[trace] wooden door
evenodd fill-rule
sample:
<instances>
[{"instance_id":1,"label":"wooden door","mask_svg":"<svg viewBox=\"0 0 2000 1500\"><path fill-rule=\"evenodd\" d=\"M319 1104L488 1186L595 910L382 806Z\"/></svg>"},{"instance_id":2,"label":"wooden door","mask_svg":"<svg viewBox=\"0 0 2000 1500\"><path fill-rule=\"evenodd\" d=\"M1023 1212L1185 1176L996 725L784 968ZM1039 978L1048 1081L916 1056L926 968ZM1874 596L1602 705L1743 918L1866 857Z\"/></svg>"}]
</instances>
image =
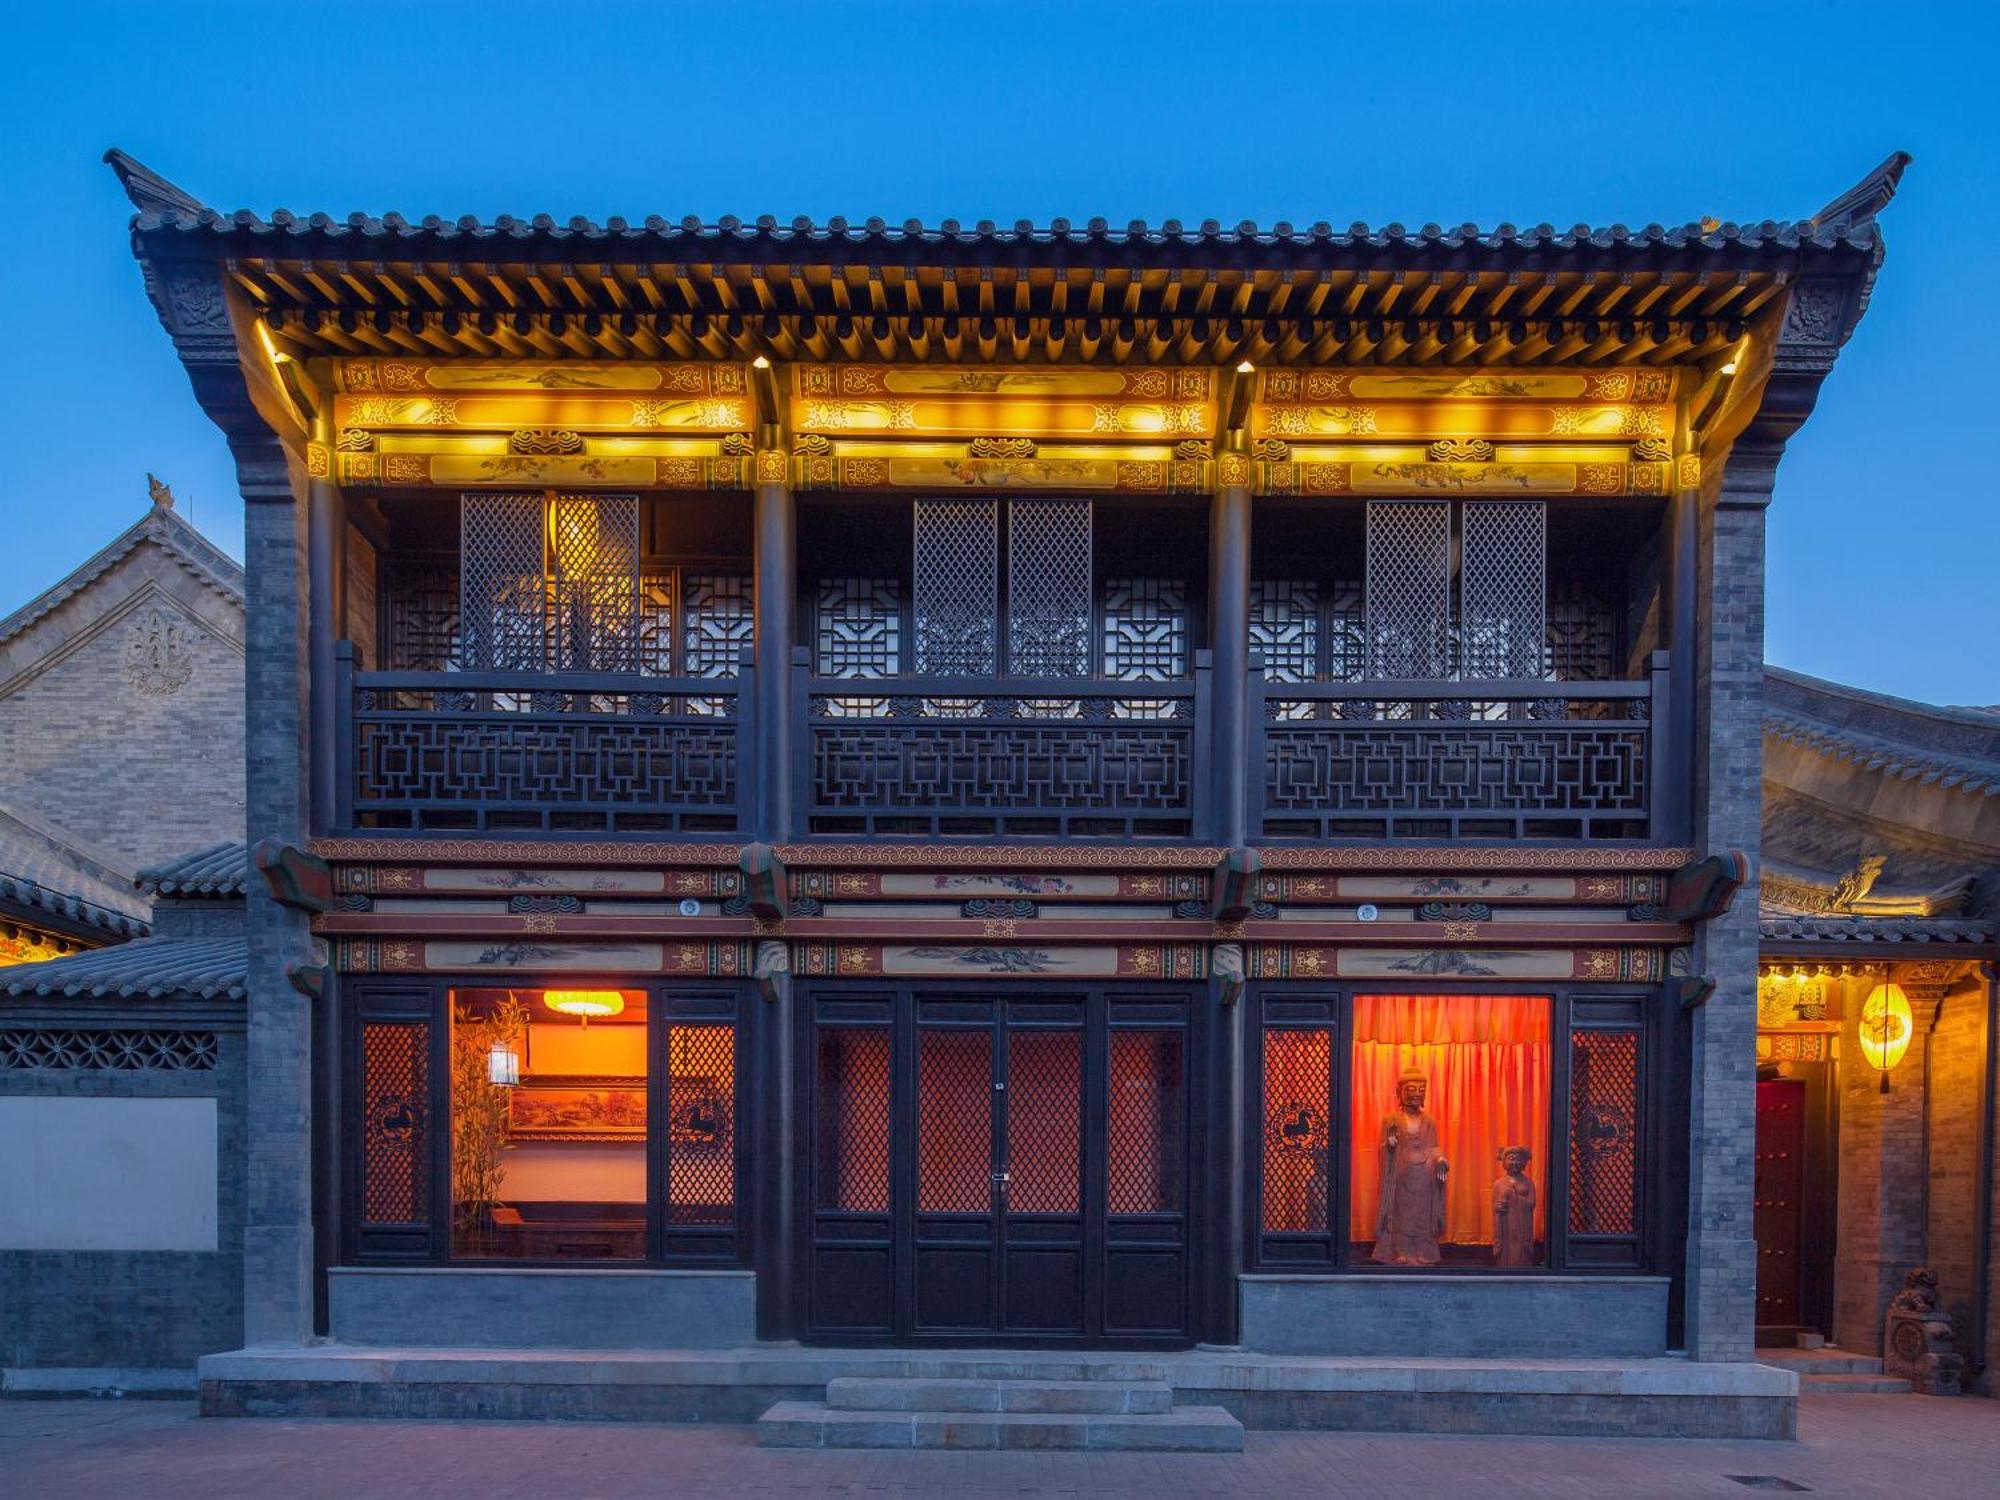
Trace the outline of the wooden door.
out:
<instances>
[{"instance_id":1,"label":"wooden door","mask_svg":"<svg viewBox=\"0 0 2000 1500\"><path fill-rule=\"evenodd\" d=\"M1805 1086L1801 1080L1782 1079L1757 1082L1755 1123L1754 1222L1758 1256L1756 1324L1760 1327L1790 1328L1801 1325L1801 1231L1804 1176Z\"/></svg>"}]
</instances>

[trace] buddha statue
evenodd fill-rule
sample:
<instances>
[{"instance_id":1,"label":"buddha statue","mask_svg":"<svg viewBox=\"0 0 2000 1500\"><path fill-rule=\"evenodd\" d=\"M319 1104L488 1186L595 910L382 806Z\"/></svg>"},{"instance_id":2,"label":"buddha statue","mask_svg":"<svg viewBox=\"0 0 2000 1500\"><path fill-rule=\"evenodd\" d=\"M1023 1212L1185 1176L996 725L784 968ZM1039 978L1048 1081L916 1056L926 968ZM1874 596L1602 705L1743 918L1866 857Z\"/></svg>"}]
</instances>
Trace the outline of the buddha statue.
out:
<instances>
[{"instance_id":1,"label":"buddha statue","mask_svg":"<svg viewBox=\"0 0 2000 1500\"><path fill-rule=\"evenodd\" d=\"M1381 1196L1372 1261L1392 1265L1434 1265L1440 1262L1439 1241L1445 1229L1445 1182L1450 1168L1441 1148L1438 1124L1425 1108L1429 1080L1421 1070L1407 1067L1399 1077L1398 1108L1383 1119L1381 1131Z\"/></svg>"}]
</instances>

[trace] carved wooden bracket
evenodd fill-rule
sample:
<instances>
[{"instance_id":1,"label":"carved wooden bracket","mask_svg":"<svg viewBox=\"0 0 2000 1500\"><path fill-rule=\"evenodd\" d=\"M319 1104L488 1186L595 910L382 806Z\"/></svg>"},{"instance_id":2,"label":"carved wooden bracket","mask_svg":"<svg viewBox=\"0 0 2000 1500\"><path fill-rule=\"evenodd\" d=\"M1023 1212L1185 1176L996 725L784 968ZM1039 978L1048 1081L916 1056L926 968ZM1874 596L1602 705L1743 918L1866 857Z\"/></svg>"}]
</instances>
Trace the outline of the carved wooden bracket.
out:
<instances>
[{"instance_id":1,"label":"carved wooden bracket","mask_svg":"<svg viewBox=\"0 0 2000 1500\"><path fill-rule=\"evenodd\" d=\"M779 921L785 916L783 889L785 882L785 866L775 850L767 844L753 843L744 847L739 855L738 866L744 880L743 895L752 916L761 921Z\"/></svg>"},{"instance_id":2,"label":"carved wooden bracket","mask_svg":"<svg viewBox=\"0 0 2000 1500\"><path fill-rule=\"evenodd\" d=\"M1676 1000L1682 1009L1692 1010L1700 1007L1713 995L1717 987L1717 982L1711 975L1698 975L1668 979L1667 990L1670 999Z\"/></svg>"},{"instance_id":3,"label":"carved wooden bracket","mask_svg":"<svg viewBox=\"0 0 2000 1500\"><path fill-rule=\"evenodd\" d=\"M1216 870L1210 913L1213 920L1219 922L1240 922L1249 914L1255 902L1255 888L1261 868L1261 854L1254 849L1236 848L1228 851Z\"/></svg>"},{"instance_id":4,"label":"carved wooden bracket","mask_svg":"<svg viewBox=\"0 0 2000 1500\"><path fill-rule=\"evenodd\" d=\"M335 905L331 867L325 861L276 837L269 837L258 842L252 850L252 862L278 904L313 913L326 913Z\"/></svg>"},{"instance_id":5,"label":"carved wooden bracket","mask_svg":"<svg viewBox=\"0 0 2000 1500\"><path fill-rule=\"evenodd\" d=\"M763 939L757 943L754 956L753 975L761 997L767 1003L774 1003L781 997L783 984L788 980L791 970L790 945L781 939Z\"/></svg>"},{"instance_id":6,"label":"carved wooden bracket","mask_svg":"<svg viewBox=\"0 0 2000 1500\"><path fill-rule=\"evenodd\" d=\"M1740 851L1733 850L1725 854L1715 855L1683 865L1668 876L1660 913L1665 921L1684 923L1707 920L1720 916L1727 911L1738 889L1747 881L1749 873L1748 858Z\"/></svg>"},{"instance_id":7,"label":"carved wooden bracket","mask_svg":"<svg viewBox=\"0 0 2000 1500\"><path fill-rule=\"evenodd\" d=\"M328 969L326 964L309 964L294 961L284 964L283 973L287 981L298 993L310 999L320 999L324 993Z\"/></svg>"}]
</instances>

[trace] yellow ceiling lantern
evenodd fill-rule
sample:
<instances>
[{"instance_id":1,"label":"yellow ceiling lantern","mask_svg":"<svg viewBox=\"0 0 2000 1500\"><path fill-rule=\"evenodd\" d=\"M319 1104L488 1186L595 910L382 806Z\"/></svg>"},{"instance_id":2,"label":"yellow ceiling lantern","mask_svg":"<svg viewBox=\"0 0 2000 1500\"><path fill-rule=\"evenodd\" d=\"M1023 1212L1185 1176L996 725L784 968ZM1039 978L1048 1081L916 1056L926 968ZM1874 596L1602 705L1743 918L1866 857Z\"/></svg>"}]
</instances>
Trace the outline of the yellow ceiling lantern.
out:
<instances>
[{"instance_id":1,"label":"yellow ceiling lantern","mask_svg":"<svg viewBox=\"0 0 2000 1500\"><path fill-rule=\"evenodd\" d=\"M622 1013L625 1006L623 995L615 990L558 990L544 991L543 1003L550 1010L559 1014L576 1017L586 1024L589 1019L614 1017Z\"/></svg>"},{"instance_id":2,"label":"yellow ceiling lantern","mask_svg":"<svg viewBox=\"0 0 2000 1500\"><path fill-rule=\"evenodd\" d=\"M1900 1063L1908 1049L1914 1030L1913 1013L1907 996L1898 984L1884 982L1874 986L1863 1004L1859 1021L1858 1039L1865 1061L1881 1073L1881 1093L1889 1092L1889 1072Z\"/></svg>"}]
</instances>

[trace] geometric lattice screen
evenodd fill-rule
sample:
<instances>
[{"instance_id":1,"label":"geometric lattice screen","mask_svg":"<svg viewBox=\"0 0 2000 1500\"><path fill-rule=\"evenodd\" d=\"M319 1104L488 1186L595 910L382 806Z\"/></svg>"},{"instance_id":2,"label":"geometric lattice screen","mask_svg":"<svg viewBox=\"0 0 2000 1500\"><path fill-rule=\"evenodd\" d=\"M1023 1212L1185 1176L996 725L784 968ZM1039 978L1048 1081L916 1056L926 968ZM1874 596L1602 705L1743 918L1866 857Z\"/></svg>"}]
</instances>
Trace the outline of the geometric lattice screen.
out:
<instances>
[{"instance_id":1,"label":"geometric lattice screen","mask_svg":"<svg viewBox=\"0 0 2000 1500\"><path fill-rule=\"evenodd\" d=\"M1541 501L1468 501L1463 503L1458 677L1465 680L1540 678L1543 674L1546 643L1546 503Z\"/></svg>"},{"instance_id":2,"label":"geometric lattice screen","mask_svg":"<svg viewBox=\"0 0 2000 1500\"><path fill-rule=\"evenodd\" d=\"M361 1221L371 1225L415 1225L430 1217L429 1139L429 1025L422 1022L367 1022L361 1028L362 1058L361 1103L362 1147Z\"/></svg>"},{"instance_id":3,"label":"geometric lattice screen","mask_svg":"<svg viewBox=\"0 0 2000 1500\"><path fill-rule=\"evenodd\" d=\"M1369 502L1367 508L1367 566L1366 599L1369 678L1439 680L1450 676L1449 628L1450 604L1451 507L1447 501Z\"/></svg>"},{"instance_id":4,"label":"geometric lattice screen","mask_svg":"<svg viewBox=\"0 0 2000 1500\"><path fill-rule=\"evenodd\" d=\"M915 672L927 676L986 676L995 673L998 661L998 576L999 502L993 498L918 500L914 506L914 620Z\"/></svg>"},{"instance_id":5,"label":"geometric lattice screen","mask_svg":"<svg viewBox=\"0 0 2000 1500\"><path fill-rule=\"evenodd\" d=\"M1629 1235L1635 1231L1639 1156L1639 1036L1636 1030L1577 1029L1571 1039L1570 1174L1568 1228L1572 1234Z\"/></svg>"},{"instance_id":6,"label":"geometric lattice screen","mask_svg":"<svg viewBox=\"0 0 2000 1500\"><path fill-rule=\"evenodd\" d=\"M633 672L638 669L639 573L639 503L637 495L558 495L551 512L552 562L550 588L553 622L553 667L559 671Z\"/></svg>"},{"instance_id":7,"label":"geometric lattice screen","mask_svg":"<svg viewBox=\"0 0 2000 1500\"><path fill-rule=\"evenodd\" d=\"M1188 671L1189 612L1186 585L1177 578L1105 578L1102 589L1102 675L1109 680L1159 682L1184 678Z\"/></svg>"},{"instance_id":8,"label":"geometric lattice screen","mask_svg":"<svg viewBox=\"0 0 2000 1500\"><path fill-rule=\"evenodd\" d=\"M461 499L460 623L464 666L472 670L543 671L547 656L547 602L545 588L545 502L542 494L468 494Z\"/></svg>"},{"instance_id":9,"label":"geometric lattice screen","mask_svg":"<svg viewBox=\"0 0 2000 1500\"><path fill-rule=\"evenodd\" d=\"M1008 505L1008 671L1015 676L1082 677L1091 673L1092 503L1086 500L1012 500Z\"/></svg>"},{"instance_id":10,"label":"geometric lattice screen","mask_svg":"<svg viewBox=\"0 0 2000 1500\"><path fill-rule=\"evenodd\" d=\"M729 1226L735 1219L736 1122L735 1095L735 1030L729 1025L674 1023L669 1027L667 1224Z\"/></svg>"}]
</instances>

